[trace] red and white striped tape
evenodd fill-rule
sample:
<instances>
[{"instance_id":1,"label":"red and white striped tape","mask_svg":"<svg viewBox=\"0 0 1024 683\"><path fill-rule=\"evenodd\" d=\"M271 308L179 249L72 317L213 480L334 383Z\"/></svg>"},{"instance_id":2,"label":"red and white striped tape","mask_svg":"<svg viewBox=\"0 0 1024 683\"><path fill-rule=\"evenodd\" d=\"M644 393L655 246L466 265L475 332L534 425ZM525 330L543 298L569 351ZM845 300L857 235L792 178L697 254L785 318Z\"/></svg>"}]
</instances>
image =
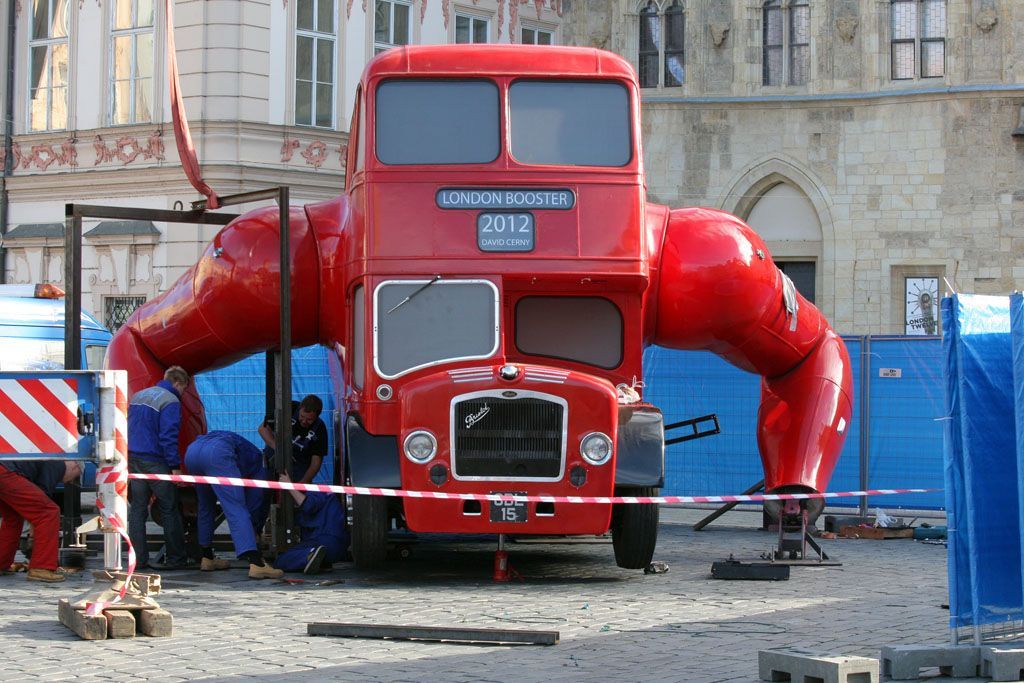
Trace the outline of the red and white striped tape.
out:
<instances>
[{"instance_id":1,"label":"red and white striped tape","mask_svg":"<svg viewBox=\"0 0 1024 683\"><path fill-rule=\"evenodd\" d=\"M278 490L289 490L426 499L531 502L608 504L621 503L718 503L839 498L933 492L941 489L923 488L884 489L842 492L700 496L616 496L602 497L494 494L456 493L317 484L305 484L226 477L130 473L128 478L190 483L248 487Z\"/></svg>"},{"instance_id":2,"label":"red and white striped tape","mask_svg":"<svg viewBox=\"0 0 1024 683\"><path fill-rule=\"evenodd\" d=\"M71 378L23 378L0 380L0 452L26 454L44 453L48 454L76 452L79 438L77 424L78 380Z\"/></svg>"}]
</instances>

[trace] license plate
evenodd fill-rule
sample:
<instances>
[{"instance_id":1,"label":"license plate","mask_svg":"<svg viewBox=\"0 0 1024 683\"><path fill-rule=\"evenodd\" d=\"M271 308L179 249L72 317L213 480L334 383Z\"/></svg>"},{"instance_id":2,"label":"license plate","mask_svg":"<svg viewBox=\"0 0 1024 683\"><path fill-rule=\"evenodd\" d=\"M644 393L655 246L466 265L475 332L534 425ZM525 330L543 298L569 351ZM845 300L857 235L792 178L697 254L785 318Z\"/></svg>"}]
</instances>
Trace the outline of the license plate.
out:
<instances>
[{"instance_id":1,"label":"license plate","mask_svg":"<svg viewBox=\"0 0 1024 683\"><path fill-rule=\"evenodd\" d=\"M509 212L497 213L485 212L479 214L477 220L477 231L478 249L487 252L528 252L534 250L535 240L535 226L533 214L526 212Z\"/></svg>"},{"instance_id":2,"label":"license plate","mask_svg":"<svg viewBox=\"0 0 1024 683\"><path fill-rule=\"evenodd\" d=\"M490 522L522 523L527 522L528 518L527 502L523 501L511 501L499 500L501 501L490 500ZM492 492L499 495L527 495L523 492Z\"/></svg>"}]
</instances>

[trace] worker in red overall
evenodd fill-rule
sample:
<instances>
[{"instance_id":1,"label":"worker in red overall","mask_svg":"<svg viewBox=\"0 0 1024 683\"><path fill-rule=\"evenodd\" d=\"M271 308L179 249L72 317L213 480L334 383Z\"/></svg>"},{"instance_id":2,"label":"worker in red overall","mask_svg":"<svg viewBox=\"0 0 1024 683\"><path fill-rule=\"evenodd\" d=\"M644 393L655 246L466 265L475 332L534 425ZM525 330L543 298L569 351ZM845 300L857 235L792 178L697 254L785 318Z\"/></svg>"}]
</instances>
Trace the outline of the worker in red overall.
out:
<instances>
[{"instance_id":1,"label":"worker in red overall","mask_svg":"<svg viewBox=\"0 0 1024 683\"><path fill-rule=\"evenodd\" d=\"M33 526L34 543L27 576L30 581L59 582L65 580L65 575L58 567L58 542L60 522L60 508L50 499L59 483L67 483L81 477L82 466L76 461L6 461L0 465L0 571L7 573L14 560L25 519Z\"/></svg>"}]
</instances>

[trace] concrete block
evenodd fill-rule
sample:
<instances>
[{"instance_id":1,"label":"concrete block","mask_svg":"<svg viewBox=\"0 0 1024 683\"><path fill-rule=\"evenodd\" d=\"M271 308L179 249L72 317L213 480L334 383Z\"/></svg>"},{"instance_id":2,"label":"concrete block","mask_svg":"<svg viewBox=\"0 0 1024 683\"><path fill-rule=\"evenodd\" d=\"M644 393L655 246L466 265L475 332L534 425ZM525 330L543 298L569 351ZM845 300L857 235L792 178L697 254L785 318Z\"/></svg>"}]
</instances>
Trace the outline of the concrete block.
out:
<instances>
[{"instance_id":1,"label":"concrete block","mask_svg":"<svg viewBox=\"0 0 1024 683\"><path fill-rule=\"evenodd\" d=\"M1024 680L1024 647L1017 646L995 647L980 647L980 654L982 675L990 678L994 681L1017 681Z\"/></svg>"},{"instance_id":2,"label":"concrete block","mask_svg":"<svg viewBox=\"0 0 1024 683\"><path fill-rule=\"evenodd\" d=\"M138 612L139 631L147 636L158 637L168 637L172 635L173 627L173 619L171 613L162 609L145 609Z\"/></svg>"},{"instance_id":3,"label":"concrete block","mask_svg":"<svg viewBox=\"0 0 1024 683\"><path fill-rule=\"evenodd\" d=\"M796 683L879 683L879 664L877 660L869 658L822 653L794 648L771 649L758 651L759 676L761 680L778 682L789 681Z\"/></svg>"},{"instance_id":4,"label":"concrete block","mask_svg":"<svg viewBox=\"0 0 1024 683\"><path fill-rule=\"evenodd\" d=\"M978 648L969 646L912 645L910 646L886 646L881 649L881 666L883 675L898 680L918 678L921 668L939 668L942 675L956 677L977 677L980 662Z\"/></svg>"}]
</instances>

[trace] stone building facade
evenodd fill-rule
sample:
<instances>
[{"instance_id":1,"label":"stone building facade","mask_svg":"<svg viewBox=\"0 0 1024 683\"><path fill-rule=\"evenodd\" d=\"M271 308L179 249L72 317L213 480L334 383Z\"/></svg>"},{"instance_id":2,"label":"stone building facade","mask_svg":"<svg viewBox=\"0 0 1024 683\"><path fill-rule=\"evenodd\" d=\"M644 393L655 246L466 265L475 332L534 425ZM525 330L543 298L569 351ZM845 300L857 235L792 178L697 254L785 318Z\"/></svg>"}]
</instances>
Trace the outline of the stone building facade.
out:
<instances>
[{"instance_id":1,"label":"stone building facade","mask_svg":"<svg viewBox=\"0 0 1024 683\"><path fill-rule=\"evenodd\" d=\"M184 102L205 180L221 195L288 184L293 205L323 200L340 193L350 117L359 76L374 53L404 43L509 42L562 43L563 0L174 0L175 43ZM12 74L11 91L0 82L0 109L11 128L0 127L0 168L6 168L0 212L5 216L0 272L8 283L63 282L63 223L66 202L164 209L180 208L199 198L182 173L174 140L167 75L164 0L5 0L0 3L0 74ZM217 229L211 226L86 220L83 227L83 307L114 328L140 303L162 292L195 262ZM229 207L234 212L254 207Z\"/></svg>"},{"instance_id":2,"label":"stone building facade","mask_svg":"<svg viewBox=\"0 0 1024 683\"><path fill-rule=\"evenodd\" d=\"M651 198L671 206L702 205L724 209L748 220L767 240L774 256L845 334L921 334L938 331L936 298L952 287L967 293L1007 293L1024 281L1024 2L1009 0L574 0L564 31L566 42L608 48L636 64L643 84L645 162Z\"/></svg>"},{"instance_id":3,"label":"stone building facade","mask_svg":"<svg viewBox=\"0 0 1024 683\"><path fill-rule=\"evenodd\" d=\"M340 190L349 116L360 72L374 53L396 44L477 41L590 45L617 51L637 66L643 87L645 162L651 199L673 206L708 205L738 214L761 232L781 266L845 334L937 332L937 297L951 286L962 292L1001 293L1019 287L1024 275L1024 2L1015 0L302 0L175 0L175 24L182 89L204 175L220 194L288 184L295 204L331 197ZM66 201L167 208L198 198L180 170L170 123L162 3L151 0L14 0L14 29L0 33L0 74L9 72L8 47L13 39L12 135L0 152L8 164L4 276L9 283L62 280L62 221ZM139 302L158 294L195 261L215 228L191 225L134 224L86 222L84 305L114 326ZM0 87L0 111L7 112L6 90Z\"/></svg>"}]
</instances>

